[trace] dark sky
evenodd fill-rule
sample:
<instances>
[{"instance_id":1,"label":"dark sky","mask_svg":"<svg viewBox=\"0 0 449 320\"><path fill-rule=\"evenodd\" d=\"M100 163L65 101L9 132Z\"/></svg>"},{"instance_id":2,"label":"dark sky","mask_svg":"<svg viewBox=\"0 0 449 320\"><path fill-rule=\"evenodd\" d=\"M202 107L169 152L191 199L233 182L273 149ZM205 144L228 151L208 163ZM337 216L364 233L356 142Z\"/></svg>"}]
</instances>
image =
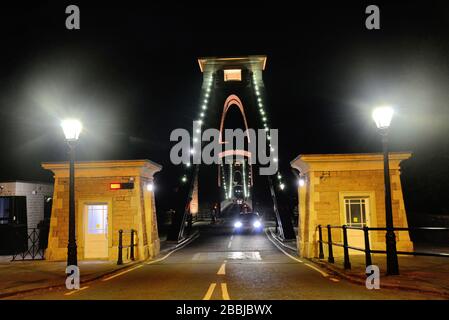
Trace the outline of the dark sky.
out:
<instances>
[{"instance_id":1,"label":"dark sky","mask_svg":"<svg viewBox=\"0 0 449 320\"><path fill-rule=\"evenodd\" d=\"M404 187L407 207L420 212L430 201L432 211L449 213L449 207L440 202L449 189L449 6L441 2L391 1L385 4L378 2L381 12L381 30L370 31L365 28L365 7L371 3L340 1L295 4L291 1L276 5L259 2L245 6L222 2L212 5L210 1L196 7L149 5L149 1L136 2L78 1L39 1L39 3L10 6L2 4L0 15L1 48L0 53L0 135L0 180L18 179L51 181L51 175L40 168L41 161L60 161L67 158L59 120L69 115L81 118L85 128L79 143L78 157L83 160L148 158L165 166L158 178L158 191L163 209L179 179L180 168L174 169L169 162L170 132L177 127L189 128L197 114L202 74L195 59L200 56L216 56L266 54L268 59L264 77L269 103L268 110L272 125L280 131L280 164L288 179L289 190L295 189L288 163L300 153L373 152L380 150L380 142L370 115L373 106L387 103L395 106L397 112L391 128L391 148L398 151L411 150L415 157L404 166ZM65 30L65 7L70 4L78 4L81 11L81 31Z\"/></svg>"}]
</instances>

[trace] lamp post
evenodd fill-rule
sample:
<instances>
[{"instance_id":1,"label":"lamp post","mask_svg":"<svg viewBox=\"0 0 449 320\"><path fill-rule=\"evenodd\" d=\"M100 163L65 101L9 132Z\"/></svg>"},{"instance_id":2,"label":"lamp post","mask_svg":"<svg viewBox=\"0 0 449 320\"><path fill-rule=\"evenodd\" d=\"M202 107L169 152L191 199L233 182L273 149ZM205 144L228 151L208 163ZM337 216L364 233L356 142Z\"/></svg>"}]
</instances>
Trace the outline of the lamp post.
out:
<instances>
[{"instance_id":1,"label":"lamp post","mask_svg":"<svg viewBox=\"0 0 449 320\"><path fill-rule=\"evenodd\" d=\"M388 134L388 130L394 113L394 110L390 107L387 106L383 107L379 107L373 110L372 116L382 137L383 152L384 172L385 198L386 222L386 243L387 265L387 275L399 275L399 271L395 235L393 228L393 220L391 196L391 190L389 170Z\"/></svg>"},{"instance_id":2,"label":"lamp post","mask_svg":"<svg viewBox=\"0 0 449 320\"><path fill-rule=\"evenodd\" d=\"M75 160L75 151L76 143L80 134L82 129L82 125L80 121L72 119L67 119L60 122L69 148L69 229L68 240L67 263L68 266L73 265L77 266L77 251L76 238L75 215L75 170L74 166Z\"/></svg>"}]
</instances>

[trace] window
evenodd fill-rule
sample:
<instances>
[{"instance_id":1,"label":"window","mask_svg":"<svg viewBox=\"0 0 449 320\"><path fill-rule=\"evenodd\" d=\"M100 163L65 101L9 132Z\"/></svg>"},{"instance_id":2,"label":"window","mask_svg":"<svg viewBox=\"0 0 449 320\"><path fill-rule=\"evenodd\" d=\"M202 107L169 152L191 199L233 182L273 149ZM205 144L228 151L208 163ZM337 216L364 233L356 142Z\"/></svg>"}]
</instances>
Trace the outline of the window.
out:
<instances>
[{"instance_id":1,"label":"window","mask_svg":"<svg viewBox=\"0 0 449 320\"><path fill-rule=\"evenodd\" d=\"M225 82L230 81L241 81L241 69L226 69L228 70L224 70L224 80Z\"/></svg>"},{"instance_id":2,"label":"window","mask_svg":"<svg viewBox=\"0 0 449 320\"><path fill-rule=\"evenodd\" d=\"M10 198L2 197L0 199L0 224L7 224L9 223L10 215L10 208L11 200Z\"/></svg>"},{"instance_id":3,"label":"window","mask_svg":"<svg viewBox=\"0 0 449 320\"><path fill-rule=\"evenodd\" d=\"M0 197L0 224L17 224L26 225L27 223L26 196L7 196L5 197Z\"/></svg>"},{"instance_id":4,"label":"window","mask_svg":"<svg viewBox=\"0 0 449 320\"><path fill-rule=\"evenodd\" d=\"M362 227L366 226L367 222L367 206L368 198L363 198L349 197L344 199L345 203L346 224L349 226L358 227Z\"/></svg>"},{"instance_id":5,"label":"window","mask_svg":"<svg viewBox=\"0 0 449 320\"><path fill-rule=\"evenodd\" d=\"M107 205L88 205L88 234L107 234Z\"/></svg>"}]
</instances>

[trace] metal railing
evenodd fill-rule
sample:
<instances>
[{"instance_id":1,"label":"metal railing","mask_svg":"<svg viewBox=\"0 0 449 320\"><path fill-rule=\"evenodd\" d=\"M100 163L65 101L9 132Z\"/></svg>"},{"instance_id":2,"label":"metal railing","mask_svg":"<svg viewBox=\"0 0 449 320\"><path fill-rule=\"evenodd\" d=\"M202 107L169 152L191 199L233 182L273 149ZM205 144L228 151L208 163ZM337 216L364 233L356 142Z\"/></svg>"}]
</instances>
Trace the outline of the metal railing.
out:
<instances>
[{"instance_id":1,"label":"metal railing","mask_svg":"<svg viewBox=\"0 0 449 320\"><path fill-rule=\"evenodd\" d=\"M365 265L367 266L372 265L372 259L371 254L386 254L386 250L371 249L369 233L371 231L387 231L387 227L357 227L344 225L336 226L326 225L327 233L327 241L323 241L323 226L317 225L319 241L318 239L319 251L319 259L324 259L324 251L323 244L327 244L328 248L328 263L334 263L335 261L333 253L333 246L343 247L344 257L344 269L351 269L351 266L349 254L350 249L366 253L365 254ZM349 229L363 231L365 247L363 248L356 247L349 245L347 230ZM425 256L445 257L449 257L449 253L425 252L419 252L415 251L411 252L403 251L397 251L397 254L402 255ZM420 230L427 231L449 231L449 228L443 227L413 227L407 228L399 227L397 228L393 228L393 231L416 231ZM332 239L332 229L341 229L342 233L343 243L333 242Z\"/></svg>"},{"instance_id":2,"label":"metal railing","mask_svg":"<svg viewBox=\"0 0 449 320\"><path fill-rule=\"evenodd\" d=\"M122 265L123 263L123 249L125 248L129 248L130 250L130 260L134 261L135 259L134 251L134 247L137 246L137 242L135 242L135 233L137 236L137 231L133 229L129 231L125 231L121 229L120 228L119 233L118 258L117 263L117 265ZM129 245L125 246L123 244L123 236L124 232L126 234L130 234L130 236Z\"/></svg>"},{"instance_id":3,"label":"metal railing","mask_svg":"<svg viewBox=\"0 0 449 320\"><path fill-rule=\"evenodd\" d=\"M42 244L41 233L39 228L26 228L26 233L16 232L16 236L15 239L18 249L14 254L11 261L24 260L43 260L45 248Z\"/></svg>"}]
</instances>

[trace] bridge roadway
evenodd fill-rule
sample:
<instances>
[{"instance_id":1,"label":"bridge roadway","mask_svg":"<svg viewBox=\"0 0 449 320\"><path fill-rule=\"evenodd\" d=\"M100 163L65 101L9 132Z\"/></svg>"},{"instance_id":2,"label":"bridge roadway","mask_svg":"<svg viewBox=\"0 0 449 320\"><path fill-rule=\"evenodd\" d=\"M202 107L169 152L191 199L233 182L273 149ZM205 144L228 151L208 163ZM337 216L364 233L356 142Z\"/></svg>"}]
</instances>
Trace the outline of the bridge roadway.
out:
<instances>
[{"instance_id":1,"label":"bridge roadway","mask_svg":"<svg viewBox=\"0 0 449 320\"><path fill-rule=\"evenodd\" d=\"M220 225L202 227L200 237L183 248L153 262L143 262L124 272L82 285L82 290L72 291L61 289L37 292L13 299L206 299L223 300L246 299L425 299L430 297L416 293L383 289L377 290L368 290L363 286L350 283L343 279L328 275L308 261L288 256L276 247L264 232L257 234L233 234L231 228Z\"/></svg>"}]
</instances>

